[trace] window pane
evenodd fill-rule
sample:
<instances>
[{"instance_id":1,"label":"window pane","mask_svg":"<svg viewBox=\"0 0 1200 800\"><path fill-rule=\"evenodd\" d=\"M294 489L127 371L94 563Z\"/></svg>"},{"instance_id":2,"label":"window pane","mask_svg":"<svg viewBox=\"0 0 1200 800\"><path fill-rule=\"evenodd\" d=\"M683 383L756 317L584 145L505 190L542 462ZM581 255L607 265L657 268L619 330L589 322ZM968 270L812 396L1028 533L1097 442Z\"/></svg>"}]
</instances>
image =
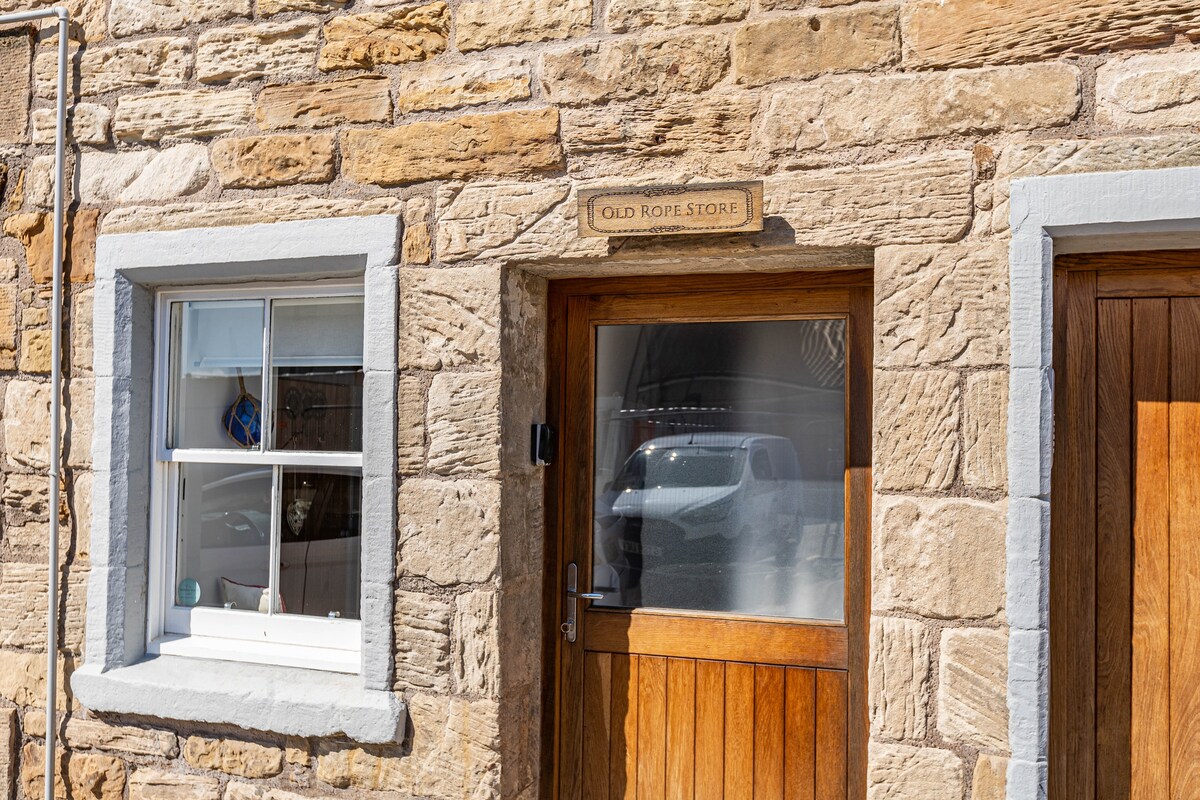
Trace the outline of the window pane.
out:
<instances>
[{"instance_id":1,"label":"window pane","mask_svg":"<svg viewBox=\"0 0 1200 800\"><path fill-rule=\"evenodd\" d=\"M283 613L316 616L334 615L349 619L359 619L360 546L361 538L361 477L357 470L347 470L283 467L282 472L280 574L280 609Z\"/></svg>"},{"instance_id":2,"label":"window pane","mask_svg":"<svg viewBox=\"0 0 1200 800\"><path fill-rule=\"evenodd\" d=\"M843 320L782 321L602 326L597 330L595 420L595 486L593 590L607 595L597 605L688 609L827 620L843 618L844 545L845 327Z\"/></svg>"},{"instance_id":3,"label":"window pane","mask_svg":"<svg viewBox=\"0 0 1200 800\"><path fill-rule=\"evenodd\" d=\"M178 542L178 563L176 579L176 604L183 606L231 607L241 610L268 612L271 523L272 474L271 467L233 467L225 465L188 463L181 465Z\"/></svg>"},{"instance_id":4,"label":"window pane","mask_svg":"<svg viewBox=\"0 0 1200 800\"><path fill-rule=\"evenodd\" d=\"M173 304L171 407L173 424L168 446L179 448L218 448L249 449L258 447L261 434L259 410L262 394L262 362L264 307L263 301L200 301Z\"/></svg>"},{"instance_id":5,"label":"window pane","mask_svg":"<svg viewBox=\"0 0 1200 800\"><path fill-rule=\"evenodd\" d=\"M360 451L362 446L363 346L363 300L360 296L275 301L272 308L273 340L271 355L272 379L274 383L273 417L275 429L272 447L281 450L322 451Z\"/></svg>"}]
</instances>

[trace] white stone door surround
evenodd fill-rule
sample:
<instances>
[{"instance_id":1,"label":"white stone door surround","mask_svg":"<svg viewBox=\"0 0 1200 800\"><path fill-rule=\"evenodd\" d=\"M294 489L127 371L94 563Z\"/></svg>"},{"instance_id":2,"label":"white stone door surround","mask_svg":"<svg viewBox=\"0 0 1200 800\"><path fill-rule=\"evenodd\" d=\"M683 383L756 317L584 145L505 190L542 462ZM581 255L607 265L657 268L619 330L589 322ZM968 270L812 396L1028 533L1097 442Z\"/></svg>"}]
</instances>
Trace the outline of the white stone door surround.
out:
<instances>
[{"instance_id":1,"label":"white stone door surround","mask_svg":"<svg viewBox=\"0 0 1200 800\"><path fill-rule=\"evenodd\" d=\"M1010 626L1008 687L1009 733L1012 754L1007 783L1008 800L1038 800L1046 797L1049 732L1049 582L1050 480L1053 449L1053 260L1055 253L1104 252L1126 250L1200 248L1200 168L1179 168L1032 178L1012 182L1010 208L1012 238L1010 247L1011 361L1007 448L1010 495L1007 529L1007 618Z\"/></svg>"}]
</instances>

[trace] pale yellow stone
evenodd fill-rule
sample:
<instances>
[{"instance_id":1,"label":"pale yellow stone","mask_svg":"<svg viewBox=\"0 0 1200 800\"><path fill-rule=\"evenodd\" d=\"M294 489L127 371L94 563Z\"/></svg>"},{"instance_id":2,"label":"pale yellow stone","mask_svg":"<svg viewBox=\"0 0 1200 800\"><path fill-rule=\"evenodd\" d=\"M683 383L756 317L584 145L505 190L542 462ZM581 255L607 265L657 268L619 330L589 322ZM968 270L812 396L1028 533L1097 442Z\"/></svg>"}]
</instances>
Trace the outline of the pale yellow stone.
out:
<instances>
[{"instance_id":1,"label":"pale yellow stone","mask_svg":"<svg viewBox=\"0 0 1200 800\"><path fill-rule=\"evenodd\" d=\"M264 787L258 786L237 781L230 781L226 786L225 790L222 796L222 800L262 800L265 791Z\"/></svg>"},{"instance_id":2,"label":"pale yellow stone","mask_svg":"<svg viewBox=\"0 0 1200 800\"><path fill-rule=\"evenodd\" d=\"M13 786L16 775L16 759L20 734L20 728L16 709L2 709L0 713L0 785L6 788Z\"/></svg>"},{"instance_id":3,"label":"pale yellow stone","mask_svg":"<svg viewBox=\"0 0 1200 800\"><path fill-rule=\"evenodd\" d=\"M90 798L94 800L123 800L126 781L126 765L118 758L95 754L73 753L69 755L59 752L60 761L55 770L54 793L55 800L74 800L78 798ZM26 798L33 800L44 797L44 749L42 743L28 742L21 752L22 768L20 780ZM63 781L63 766L65 762L67 781ZM68 793L66 783L71 786Z\"/></svg>"},{"instance_id":4,"label":"pale yellow stone","mask_svg":"<svg viewBox=\"0 0 1200 800\"><path fill-rule=\"evenodd\" d=\"M498 598L494 591L480 590L457 596L455 600L455 623L454 628L456 639L454 668L458 691L489 697L497 697L500 689L500 660Z\"/></svg>"},{"instance_id":5,"label":"pale yellow stone","mask_svg":"<svg viewBox=\"0 0 1200 800\"><path fill-rule=\"evenodd\" d=\"M88 43L99 42L106 37L106 18L107 4L106 0L0 0L0 13L23 12L34 10L44 10L56 6L64 7L68 10L72 24L71 37ZM54 31L54 20L44 19L36 24L45 32L50 33Z\"/></svg>"},{"instance_id":6,"label":"pale yellow stone","mask_svg":"<svg viewBox=\"0 0 1200 800\"><path fill-rule=\"evenodd\" d=\"M429 264L432 259L432 243L429 218L433 203L427 197L413 197L406 202L404 216L404 230L402 244L402 260L404 264L416 266Z\"/></svg>"},{"instance_id":7,"label":"pale yellow stone","mask_svg":"<svg viewBox=\"0 0 1200 800\"><path fill-rule=\"evenodd\" d=\"M93 293L91 288L75 288L71 293L69 342L70 350L70 365L73 372L91 372L93 364L93 308L92 303ZM0 289L0 320L3 320L3 291ZM0 347L4 346L0 336Z\"/></svg>"},{"instance_id":8,"label":"pale yellow stone","mask_svg":"<svg viewBox=\"0 0 1200 800\"><path fill-rule=\"evenodd\" d=\"M965 790L963 766L960 758L948 750L871 742L868 755L867 800L961 800Z\"/></svg>"},{"instance_id":9,"label":"pale yellow stone","mask_svg":"<svg viewBox=\"0 0 1200 800\"><path fill-rule=\"evenodd\" d=\"M296 736L288 736L285 740L285 744L284 753L287 763L298 766L308 766L311 754L311 750L309 740L305 738Z\"/></svg>"},{"instance_id":10,"label":"pale yellow stone","mask_svg":"<svg viewBox=\"0 0 1200 800\"><path fill-rule=\"evenodd\" d=\"M0 606L0 646L44 650L47 639L46 626L47 573L45 564L33 564L10 562L0 567L0 595L7 599ZM65 583L60 583L60 590L64 590L62 619L64 632L61 640L64 648L72 652L79 652L83 641L83 612L86 595L87 569L72 568L67 576Z\"/></svg>"},{"instance_id":11,"label":"pale yellow stone","mask_svg":"<svg viewBox=\"0 0 1200 800\"><path fill-rule=\"evenodd\" d=\"M44 522L48 520L48 480L45 476L11 472L4 476L2 497L5 510L5 520L15 527L27 521Z\"/></svg>"},{"instance_id":12,"label":"pale yellow stone","mask_svg":"<svg viewBox=\"0 0 1200 800\"><path fill-rule=\"evenodd\" d=\"M30 65L33 57L31 37L24 29L0 35L0 85L4 85L4 91L0 93L0 144L19 144L27 141L29 133L29 109L31 97Z\"/></svg>"},{"instance_id":13,"label":"pale yellow stone","mask_svg":"<svg viewBox=\"0 0 1200 800\"><path fill-rule=\"evenodd\" d=\"M279 774L283 768L283 752L281 748L228 739L214 739L194 735L188 737L182 749L183 755L188 764L199 769L215 770L248 778L266 778Z\"/></svg>"},{"instance_id":14,"label":"pale yellow stone","mask_svg":"<svg viewBox=\"0 0 1200 800\"><path fill-rule=\"evenodd\" d=\"M901 611L939 619L992 619L1003 611L1005 599L1005 515L1003 505L963 499L948 500L931 498L878 497L875 502L873 608L876 612Z\"/></svg>"},{"instance_id":15,"label":"pale yellow stone","mask_svg":"<svg viewBox=\"0 0 1200 800\"><path fill-rule=\"evenodd\" d=\"M500 273L496 268L473 267L464 269L403 269L400 274L399 364L401 369L437 370L446 367L494 365L499 362L499 334L500 318L499 297Z\"/></svg>"},{"instance_id":16,"label":"pale yellow stone","mask_svg":"<svg viewBox=\"0 0 1200 800\"><path fill-rule=\"evenodd\" d=\"M383 75L361 75L324 82L271 85L264 87L258 96L256 115L258 123L263 129L309 127L328 127L343 124L386 122L391 121L390 81Z\"/></svg>"},{"instance_id":17,"label":"pale yellow stone","mask_svg":"<svg viewBox=\"0 0 1200 800\"><path fill-rule=\"evenodd\" d=\"M448 65L435 63L401 74L396 88L396 107L403 114L419 111L451 109L494 102L505 102L529 99L531 95L531 70L528 62L520 58L482 60Z\"/></svg>"},{"instance_id":18,"label":"pale yellow stone","mask_svg":"<svg viewBox=\"0 0 1200 800\"><path fill-rule=\"evenodd\" d=\"M79 55L78 77L80 95L88 96L146 88L167 88L185 84L192 61L190 42L184 37L163 37L142 39L98 48L86 48ZM51 100L56 89L57 71L57 52L53 49L46 49L38 55L36 62L38 95ZM76 108L76 119L80 112Z\"/></svg>"},{"instance_id":19,"label":"pale yellow stone","mask_svg":"<svg viewBox=\"0 0 1200 800\"><path fill-rule=\"evenodd\" d=\"M417 376L401 375L398 381L398 440L397 444L398 468L402 475L416 474L423 468L425 459L425 415L426 387L424 381Z\"/></svg>"},{"instance_id":20,"label":"pale yellow stone","mask_svg":"<svg viewBox=\"0 0 1200 800\"><path fill-rule=\"evenodd\" d=\"M944 630L941 637L938 698L938 729L944 739L996 751L1006 752L1008 747L1008 709L1006 696L1008 669L1008 636L1006 630L965 628Z\"/></svg>"},{"instance_id":21,"label":"pale yellow stone","mask_svg":"<svg viewBox=\"0 0 1200 800\"><path fill-rule=\"evenodd\" d=\"M759 85L781 79L804 79L826 73L868 70L892 63L900 58L896 6L872 5L861 8L827 11L785 16L747 24L735 33L732 50L733 70L737 83L745 85Z\"/></svg>"},{"instance_id":22,"label":"pale yellow stone","mask_svg":"<svg viewBox=\"0 0 1200 800\"><path fill-rule=\"evenodd\" d=\"M947 490L957 477L961 449L958 435L962 414L959 375L949 371L877 371L875 376L874 441L875 481L877 488L886 491L927 490Z\"/></svg>"},{"instance_id":23,"label":"pale yellow stone","mask_svg":"<svg viewBox=\"0 0 1200 800\"><path fill-rule=\"evenodd\" d=\"M16 285L0 285L0 348L10 350L16 347L17 320L17 289Z\"/></svg>"},{"instance_id":24,"label":"pale yellow stone","mask_svg":"<svg viewBox=\"0 0 1200 800\"><path fill-rule=\"evenodd\" d=\"M1096 119L1099 124L1119 128L1154 129L1176 127L1194 128L1200 121L1200 91L1196 88L1200 77L1200 53L1185 52L1135 56L1102 64L1097 70L1096 83L1097 106Z\"/></svg>"},{"instance_id":25,"label":"pale yellow stone","mask_svg":"<svg viewBox=\"0 0 1200 800\"><path fill-rule=\"evenodd\" d=\"M395 185L439 179L462 179L476 176L519 174L555 169L562 164L563 155L558 136L558 109L549 108L461 116L446 120L425 121L379 130L346 131L342 137L343 171L349 179L362 183Z\"/></svg>"},{"instance_id":26,"label":"pale yellow stone","mask_svg":"<svg viewBox=\"0 0 1200 800\"><path fill-rule=\"evenodd\" d=\"M107 145L111 137L112 112L105 106L97 104L81 102L73 105L68 111L67 140L82 144L100 146ZM32 118L33 128L33 140L35 144L53 144L56 133L56 112L49 109L40 109L33 112Z\"/></svg>"},{"instance_id":27,"label":"pale yellow stone","mask_svg":"<svg viewBox=\"0 0 1200 800\"><path fill-rule=\"evenodd\" d=\"M651 26L660 27L674 27L684 25L711 24L738 20L744 18L750 9L750 0L611 0L606 10L606 24L610 31L619 32Z\"/></svg>"},{"instance_id":28,"label":"pale yellow stone","mask_svg":"<svg viewBox=\"0 0 1200 800\"><path fill-rule=\"evenodd\" d=\"M18 706L44 706L46 698L46 653L0 650L0 697ZM74 662L59 658L57 703L59 711L65 710L70 702L70 695L67 688Z\"/></svg>"},{"instance_id":29,"label":"pale yellow stone","mask_svg":"<svg viewBox=\"0 0 1200 800\"><path fill-rule=\"evenodd\" d=\"M429 438L428 465L435 474L452 476L480 474L494 476L499 474L500 394L500 373L492 371L485 372L441 373L435 375L430 387L427 412L427 434Z\"/></svg>"},{"instance_id":30,"label":"pale yellow stone","mask_svg":"<svg viewBox=\"0 0 1200 800\"><path fill-rule=\"evenodd\" d=\"M1007 485L1007 463L1006 454L1009 375L1006 370L970 373L965 379L964 398L963 432L964 444L962 478L968 486L988 490L1003 490Z\"/></svg>"},{"instance_id":31,"label":"pale yellow stone","mask_svg":"<svg viewBox=\"0 0 1200 800\"><path fill-rule=\"evenodd\" d=\"M256 11L261 16L267 16L294 11L322 14L342 9L348 4L350 0L257 0Z\"/></svg>"},{"instance_id":32,"label":"pale yellow stone","mask_svg":"<svg viewBox=\"0 0 1200 800\"><path fill-rule=\"evenodd\" d=\"M33 469L45 469L48 465L49 420L50 396L48 384L20 380L9 383L5 392L3 423L5 442L5 456L10 463Z\"/></svg>"},{"instance_id":33,"label":"pale yellow stone","mask_svg":"<svg viewBox=\"0 0 1200 800\"><path fill-rule=\"evenodd\" d=\"M398 572L401 576L424 577L440 585L463 583L480 583L490 580L499 565L499 484L494 481L411 479L402 481L398 497L399 515L399 549ZM447 531L455 531L453 536L447 535Z\"/></svg>"},{"instance_id":34,"label":"pale yellow stone","mask_svg":"<svg viewBox=\"0 0 1200 800\"><path fill-rule=\"evenodd\" d=\"M422 592L396 591L395 597L396 685L397 690L424 689L446 693L449 689L451 654L451 625L454 605L440 598Z\"/></svg>"},{"instance_id":35,"label":"pale yellow stone","mask_svg":"<svg viewBox=\"0 0 1200 800\"><path fill-rule=\"evenodd\" d=\"M135 96L119 97L114 124L114 134L123 141L157 141L165 137L212 137L235 131L247 125L251 119L252 95L249 89L210 90L200 89L158 91Z\"/></svg>"},{"instance_id":36,"label":"pale yellow stone","mask_svg":"<svg viewBox=\"0 0 1200 800\"><path fill-rule=\"evenodd\" d=\"M324 26L325 44L320 53L319 68L323 71L343 69L370 69L378 65L397 64L426 60L444 51L448 44L450 13L446 3L439 0L430 4L387 11L335 17Z\"/></svg>"},{"instance_id":37,"label":"pale yellow stone","mask_svg":"<svg viewBox=\"0 0 1200 800\"><path fill-rule=\"evenodd\" d=\"M986 754L980 754L973 772L971 800L1006 800L1008 759Z\"/></svg>"},{"instance_id":38,"label":"pale yellow stone","mask_svg":"<svg viewBox=\"0 0 1200 800\"><path fill-rule=\"evenodd\" d=\"M399 215L403 209L402 202L392 196L367 199L330 199L299 195L288 195L276 198L250 198L201 204L173 204L153 206L136 206L116 209L105 216L104 233L119 233L149 230L174 230L190 228L256 224L272 222L373 215Z\"/></svg>"},{"instance_id":39,"label":"pale yellow stone","mask_svg":"<svg viewBox=\"0 0 1200 800\"><path fill-rule=\"evenodd\" d=\"M49 320L49 310L43 307L35 307L31 308L26 308L22 310L21 325L22 328L36 328L48 324ZM0 303L4 302L0 299Z\"/></svg>"},{"instance_id":40,"label":"pale yellow stone","mask_svg":"<svg viewBox=\"0 0 1200 800\"><path fill-rule=\"evenodd\" d=\"M220 800L220 782L215 778L205 776L177 773L150 767L142 767L134 770L129 779L129 800Z\"/></svg>"},{"instance_id":41,"label":"pale yellow stone","mask_svg":"<svg viewBox=\"0 0 1200 800\"><path fill-rule=\"evenodd\" d=\"M465 52L502 45L563 39L584 34L592 27L592 0L480 0L461 4L458 8L456 42L457 48Z\"/></svg>"},{"instance_id":42,"label":"pale yellow stone","mask_svg":"<svg viewBox=\"0 0 1200 800\"><path fill-rule=\"evenodd\" d=\"M65 734L68 745L73 749L96 749L138 755L173 758L179 754L178 742L174 733L164 730L109 724L100 720L74 717L67 723Z\"/></svg>"},{"instance_id":43,"label":"pale yellow stone","mask_svg":"<svg viewBox=\"0 0 1200 800\"><path fill-rule=\"evenodd\" d=\"M154 31L179 29L193 24L226 19L237 16L250 17L250 0L172 0L168 3L160 0L111 0L109 18L112 34L119 37Z\"/></svg>"},{"instance_id":44,"label":"pale yellow stone","mask_svg":"<svg viewBox=\"0 0 1200 800\"><path fill-rule=\"evenodd\" d=\"M196 49L196 76L201 82L210 83L239 79L249 80L268 76L276 80L290 73L309 72L314 65L320 45L318 27L314 22L302 19L279 23L260 23L252 25L241 25L206 31L198 37Z\"/></svg>"},{"instance_id":45,"label":"pale yellow stone","mask_svg":"<svg viewBox=\"0 0 1200 800\"><path fill-rule=\"evenodd\" d=\"M925 738L931 686L930 638L924 624L916 620L876 617L871 622L869 672L869 714L872 736L899 740L919 740Z\"/></svg>"},{"instance_id":46,"label":"pale yellow stone","mask_svg":"<svg viewBox=\"0 0 1200 800\"><path fill-rule=\"evenodd\" d=\"M212 146L212 161L223 186L230 188L261 188L293 184L327 182L333 179L335 170L334 141L332 136L322 135L297 134L293 135L276 135L220 140Z\"/></svg>"}]
</instances>

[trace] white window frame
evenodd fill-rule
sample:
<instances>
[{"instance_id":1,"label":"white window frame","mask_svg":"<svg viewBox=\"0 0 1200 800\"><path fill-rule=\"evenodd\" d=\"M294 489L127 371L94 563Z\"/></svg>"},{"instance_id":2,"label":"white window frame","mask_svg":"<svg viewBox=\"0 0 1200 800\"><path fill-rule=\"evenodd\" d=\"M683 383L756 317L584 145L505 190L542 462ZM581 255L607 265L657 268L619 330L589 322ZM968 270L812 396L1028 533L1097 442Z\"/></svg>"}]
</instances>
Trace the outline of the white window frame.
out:
<instances>
[{"instance_id":1,"label":"white window frame","mask_svg":"<svg viewBox=\"0 0 1200 800\"><path fill-rule=\"evenodd\" d=\"M172 305L192 301L263 300L263 364L269 365L273 300L364 296L363 283L308 281L246 284L232 287L159 290L155 299L155 338L152 431L153 440L151 485L147 649L149 653L263 663L357 674L361 667L361 621L206 607L185 608L174 603L177 556L179 463L214 463L244 466L296 466L357 468L361 477L362 452L302 452L229 449L169 448L171 379ZM264 432L272 425L271 381L264 372L261 425ZM269 558L273 581L278 582L278 535L273 533Z\"/></svg>"}]
</instances>

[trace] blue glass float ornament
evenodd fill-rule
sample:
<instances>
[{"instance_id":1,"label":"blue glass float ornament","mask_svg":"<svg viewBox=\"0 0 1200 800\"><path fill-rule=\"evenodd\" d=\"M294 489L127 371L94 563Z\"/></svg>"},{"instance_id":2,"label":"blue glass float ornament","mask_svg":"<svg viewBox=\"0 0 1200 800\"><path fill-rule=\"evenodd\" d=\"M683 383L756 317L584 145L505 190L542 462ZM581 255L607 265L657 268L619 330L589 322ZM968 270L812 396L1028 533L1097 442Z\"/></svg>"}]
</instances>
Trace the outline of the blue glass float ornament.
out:
<instances>
[{"instance_id":1,"label":"blue glass float ornament","mask_svg":"<svg viewBox=\"0 0 1200 800\"><path fill-rule=\"evenodd\" d=\"M222 419L222 424L229 437L240 447L248 449L258 446L261 438L261 407L259 401L247 392L242 375L238 373L239 395L224 413Z\"/></svg>"}]
</instances>

